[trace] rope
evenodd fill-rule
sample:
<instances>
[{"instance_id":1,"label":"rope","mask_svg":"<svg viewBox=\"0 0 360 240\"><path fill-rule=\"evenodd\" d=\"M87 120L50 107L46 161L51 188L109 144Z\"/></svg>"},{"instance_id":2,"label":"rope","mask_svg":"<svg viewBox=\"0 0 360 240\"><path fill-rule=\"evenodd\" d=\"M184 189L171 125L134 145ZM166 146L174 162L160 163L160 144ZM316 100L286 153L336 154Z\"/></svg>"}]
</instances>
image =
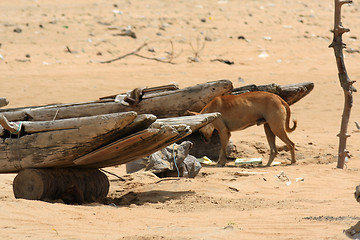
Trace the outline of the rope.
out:
<instances>
[{"instance_id":1,"label":"rope","mask_svg":"<svg viewBox=\"0 0 360 240\"><path fill-rule=\"evenodd\" d=\"M55 120L58 114L59 110L58 108L53 119L53 122Z\"/></svg>"},{"instance_id":2,"label":"rope","mask_svg":"<svg viewBox=\"0 0 360 240\"><path fill-rule=\"evenodd\" d=\"M9 133L16 135L14 134L19 135L20 131L21 131L22 123L23 122L19 122L18 125L18 127L16 131L12 132Z\"/></svg>"},{"instance_id":3,"label":"rope","mask_svg":"<svg viewBox=\"0 0 360 240\"><path fill-rule=\"evenodd\" d=\"M175 166L177 170L178 175L178 179L180 177L180 173L176 162L176 156L174 152L175 143L173 144L173 148L174 162Z\"/></svg>"}]
</instances>

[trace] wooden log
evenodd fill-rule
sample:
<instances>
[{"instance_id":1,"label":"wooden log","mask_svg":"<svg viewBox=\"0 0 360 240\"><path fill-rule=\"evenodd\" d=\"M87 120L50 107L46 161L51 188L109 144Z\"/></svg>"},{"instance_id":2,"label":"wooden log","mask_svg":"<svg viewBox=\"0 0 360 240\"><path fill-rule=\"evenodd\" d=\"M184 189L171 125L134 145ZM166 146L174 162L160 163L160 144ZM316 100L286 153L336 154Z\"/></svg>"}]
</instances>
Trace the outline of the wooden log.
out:
<instances>
[{"instance_id":1,"label":"wooden log","mask_svg":"<svg viewBox=\"0 0 360 240\"><path fill-rule=\"evenodd\" d=\"M0 146L0 173L17 172L26 168L64 167L73 166L73 160L94 150L119 139L119 134L121 134L121 129L126 127L133 121L136 116L136 112L129 112L125 113L118 113L87 117L79 119L74 119L75 123L77 121L83 122L76 128L53 131L40 132L13 138L5 138Z\"/></svg>"},{"instance_id":2,"label":"wooden log","mask_svg":"<svg viewBox=\"0 0 360 240\"><path fill-rule=\"evenodd\" d=\"M314 87L314 83L310 82L303 82L305 83L301 83L286 85L279 85L274 83L265 85L249 85L233 89L232 94L233 94L237 95L245 92L254 91L265 91L273 93L278 95L282 98L290 105L294 104L295 103L304 97L312 91Z\"/></svg>"},{"instance_id":3,"label":"wooden log","mask_svg":"<svg viewBox=\"0 0 360 240\"><path fill-rule=\"evenodd\" d=\"M219 80L219 81L204 83L182 89L164 92L157 94L152 94L149 98L144 97L135 107L130 106L126 106L117 102L107 100L90 102L85 103L67 104L50 105L42 107L34 107L15 109L0 109L0 112L4 114L9 121L39 121L70 118L119 112L134 111L140 114L153 114L159 118L183 116L187 110L195 111L199 111L211 100L216 96L227 94L232 90L232 83L228 80Z\"/></svg>"},{"instance_id":4,"label":"wooden log","mask_svg":"<svg viewBox=\"0 0 360 240\"><path fill-rule=\"evenodd\" d=\"M20 171L13 181L13 191L16 198L19 198L33 200L52 200L61 199L68 204L75 204L73 203L81 204L85 202L91 202L105 198L107 196L109 189L109 181L105 174L97 169L80 169L66 168L64 169L27 169Z\"/></svg>"}]
</instances>

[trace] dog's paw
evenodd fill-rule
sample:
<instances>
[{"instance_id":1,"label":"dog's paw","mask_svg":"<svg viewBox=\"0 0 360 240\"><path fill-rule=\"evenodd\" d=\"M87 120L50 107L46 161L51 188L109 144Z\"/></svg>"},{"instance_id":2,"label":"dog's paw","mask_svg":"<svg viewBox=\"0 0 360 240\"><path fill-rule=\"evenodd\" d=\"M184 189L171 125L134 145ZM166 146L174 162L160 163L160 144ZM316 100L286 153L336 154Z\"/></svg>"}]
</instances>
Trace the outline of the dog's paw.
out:
<instances>
[{"instance_id":1,"label":"dog's paw","mask_svg":"<svg viewBox=\"0 0 360 240\"><path fill-rule=\"evenodd\" d=\"M217 162L216 167L225 167L226 164L224 163L218 163Z\"/></svg>"}]
</instances>

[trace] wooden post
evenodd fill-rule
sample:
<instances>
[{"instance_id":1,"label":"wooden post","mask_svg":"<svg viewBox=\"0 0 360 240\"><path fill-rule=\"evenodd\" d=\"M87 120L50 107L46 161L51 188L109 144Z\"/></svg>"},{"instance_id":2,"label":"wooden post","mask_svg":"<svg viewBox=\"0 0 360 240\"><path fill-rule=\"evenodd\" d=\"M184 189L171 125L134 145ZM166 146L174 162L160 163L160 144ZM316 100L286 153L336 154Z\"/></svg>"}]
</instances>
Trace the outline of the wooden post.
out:
<instances>
[{"instance_id":1,"label":"wooden post","mask_svg":"<svg viewBox=\"0 0 360 240\"><path fill-rule=\"evenodd\" d=\"M337 135L339 139L338 162L337 167L343 169L345 163L345 159L349 156L349 152L346 148L346 142L348 137L350 136L347 132L348 124L350 116L353 100L352 93L357 91L352 85L356 81L350 81L345 66L343 54L343 49L346 45L342 41L342 34L351 30L343 27L341 21L341 9L342 5L348 3L352 3L352 0L335 0L334 25L334 29L333 31L334 35L333 40L329 47L332 47L334 50L335 57L338 70L338 75L342 89L343 89L345 100L342 118L341 125L340 133Z\"/></svg>"}]
</instances>

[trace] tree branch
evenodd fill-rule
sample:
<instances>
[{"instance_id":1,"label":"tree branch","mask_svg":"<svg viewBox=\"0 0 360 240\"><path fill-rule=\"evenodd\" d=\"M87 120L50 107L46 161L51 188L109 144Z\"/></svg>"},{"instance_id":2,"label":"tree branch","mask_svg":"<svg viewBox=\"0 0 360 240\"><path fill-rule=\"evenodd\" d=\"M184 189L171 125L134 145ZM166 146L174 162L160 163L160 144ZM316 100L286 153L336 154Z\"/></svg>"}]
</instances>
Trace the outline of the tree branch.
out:
<instances>
[{"instance_id":1,"label":"tree branch","mask_svg":"<svg viewBox=\"0 0 360 240\"><path fill-rule=\"evenodd\" d=\"M333 40L329 47L333 47L337 66L338 70L338 75L340 82L341 86L343 89L345 100L342 118L340 133L338 134L339 140L338 162L337 167L342 169L344 166L346 158L349 158L349 152L346 148L346 144L347 138L351 136L347 132L348 124L350 116L352 106L353 102L352 93L357 90L352 86L355 81L350 81L349 77L348 77L344 61L343 53L343 49L346 45L342 42L342 34L351 30L343 27L341 21L341 8L343 4L353 3L351 0L335 0L334 23L334 28L333 32L334 36Z\"/></svg>"}]
</instances>

